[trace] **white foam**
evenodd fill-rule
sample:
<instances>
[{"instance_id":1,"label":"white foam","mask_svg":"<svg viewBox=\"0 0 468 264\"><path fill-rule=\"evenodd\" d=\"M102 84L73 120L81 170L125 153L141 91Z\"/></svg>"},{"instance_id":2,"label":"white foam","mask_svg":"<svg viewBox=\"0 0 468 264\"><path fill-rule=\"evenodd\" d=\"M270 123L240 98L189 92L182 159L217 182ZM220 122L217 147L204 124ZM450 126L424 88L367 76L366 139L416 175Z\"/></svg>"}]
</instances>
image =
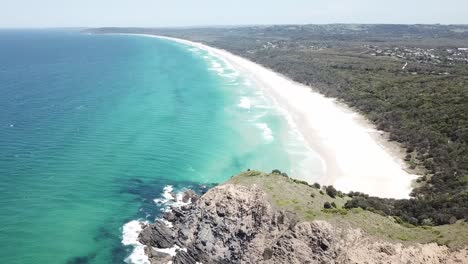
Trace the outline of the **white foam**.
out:
<instances>
[{"instance_id":1,"label":"white foam","mask_svg":"<svg viewBox=\"0 0 468 264\"><path fill-rule=\"evenodd\" d=\"M123 233L122 244L127 245L135 245L140 243L137 240L139 233L142 229L141 225L142 223L140 221L134 220L127 223L123 226Z\"/></svg>"},{"instance_id":2,"label":"white foam","mask_svg":"<svg viewBox=\"0 0 468 264\"><path fill-rule=\"evenodd\" d=\"M185 248L180 248L179 246L175 245L173 247L164 249L158 248L152 248L155 250L159 252L165 253L168 254L173 257L175 256L178 250L181 250L187 252L187 249Z\"/></svg>"},{"instance_id":3,"label":"white foam","mask_svg":"<svg viewBox=\"0 0 468 264\"><path fill-rule=\"evenodd\" d=\"M222 68L222 66L219 62L215 61L212 61L211 66L214 68Z\"/></svg>"},{"instance_id":4,"label":"white foam","mask_svg":"<svg viewBox=\"0 0 468 264\"><path fill-rule=\"evenodd\" d=\"M174 225L170 222L164 219L160 219L160 221L162 221L167 227L172 228L173 226Z\"/></svg>"},{"instance_id":5,"label":"white foam","mask_svg":"<svg viewBox=\"0 0 468 264\"><path fill-rule=\"evenodd\" d=\"M273 133L269 126L265 123L257 123L256 126L257 127L262 130L262 134L264 139L268 142L269 142L273 141L274 137L273 138Z\"/></svg>"},{"instance_id":6,"label":"white foam","mask_svg":"<svg viewBox=\"0 0 468 264\"><path fill-rule=\"evenodd\" d=\"M222 65L222 64L211 58L210 60L211 64L211 65L209 69L216 72L220 75L224 74L225 70Z\"/></svg>"},{"instance_id":7,"label":"white foam","mask_svg":"<svg viewBox=\"0 0 468 264\"><path fill-rule=\"evenodd\" d=\"M174 189L173 186L169 185L168 185L163 188L163 195L161 195L165 198L163 199L169 200L174 199L173 194Z\"/></svg>"},{"instance_id":8,"label":"white foam","mask_svg":"<svg viewBox=\"0 0 468 264\"><path fill-rule=\"evenodd\" d=\"M122 244L126 246L132 246L134 247L132 252L125 260L126 263L137 264L150 264L149 260L144 251L144 246L138 240L139 233L142 231L142 222L135 220L126 223L123 227L123 232Z\"/></svg>"},{"instance_id":9,"label":"white foam","mask_svg":"<svg viewBox=\"0 0 468 264\"><path fill-rule=\"evenodd\" d=\"M237 105L240 107L246 109L250 109L251 107L251 101L250 99L246 97L242 97L239 104Z\"/></svg>"},{"instance_id":10,"label":"white foam","mask_svg":"<svg viewBox=\"0 0 468 264\"><path fill-rule=\"evenodd\" d=\"M153 199L156 204L165 204L172 200L176 199L175 198L172 193L173 193L173 186L169 185L168 185L164 187L163 190L162 198Z\"/></svg>"},{"instance_id":11,"label":"white foam","mask_svg":"<svg viewBox=\"0 0 468 264\"><path fill-rule=\"evenodd\" d=\"M229 73L226 73L220 74L224 77L232 79L236 79L240 76L239 72L235 71L233 71Z\"/></svg>"},{"instance_id":12,"label":"white foam","mask_svg":"<svg viewBox=\"0 0 468 264\"><path fill-rule=\"evenodd\" d=\"M164 205L162 209L161 210L165 212L172 210L169 208L174 207L181 207L185 205L188 205L190 203L185 203L182 201L183 195L183 191L179 192L174 195L174 190L173 186L169 185L164 187L163 191L162 198L158 198L153 200L156 204L160 205Z\"/></svg>"}]
</instances>

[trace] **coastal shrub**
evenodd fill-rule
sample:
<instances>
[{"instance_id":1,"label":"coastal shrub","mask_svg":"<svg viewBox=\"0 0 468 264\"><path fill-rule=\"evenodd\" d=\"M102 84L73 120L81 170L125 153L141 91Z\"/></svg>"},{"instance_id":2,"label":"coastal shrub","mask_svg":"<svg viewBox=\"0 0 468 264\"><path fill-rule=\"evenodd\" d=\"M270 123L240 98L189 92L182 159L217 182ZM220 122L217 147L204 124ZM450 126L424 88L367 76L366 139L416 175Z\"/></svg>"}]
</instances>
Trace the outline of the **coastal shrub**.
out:
<instances>
[{"instance_id":1,"label":"coastal shrub","mask_svg":"<svg viewBox=\"0 0 468 264\"><path fill-rule=\"evenodd\" d=\"M308 182L300 180L294 179L290 179L295 183L305 185L309 186L307 185L309 185Z\"/></svg>"},{"instance_id":2,"label":"coastal shrub","mask_svg":"<svg viewBox=\"0 0 468 264\"><path fill-rule=\"evenodd\" d=\"M328 209L324 209L321 211L329 214L335 214L346 215L348 214L348 210L341 208L340 209L334 208L330 208Z\"/></svg>"},{"instance_id":3,"label":"coastal shrub","mask_svg":"<svg viewBox=\"0 0 468 264\"><path fill-rule=\"evenodd\" d=\"M337 190L332 186L330 186L332 185L328 186L325 188L326 192L330 197L335 198L337 194Z\"/></svg>"},{"instance_id":4,"label":"coastal shrub","mask_svg":"<svg viewBox=\"0 0 468 264\"><path fill-rule=\"evenodd\" d=\"M315 183L311 186L317 189L320 189L321 187L319 183Z\"/></svg>"},{"instance_id":5,"label":"coastal shrub","mask_svg":"<svg viewBox=\"0 0 468 264\"><path fill-rule=\"evenodd\" d=\"M408 162L409 161L411 160L411 154L407 154L404 159L404 160Z\"/></svg>"},{"instance_id":6,"label":"coastal shrub","mask_svg":"<svg viewBox=\"0 0 468 264\"><path fill-rule=\"evenodd\" d=\"M410 217L408 220L408 223L412 225L418 225L418 219L414 217Z\"/></svg>"},{"instance_id":7,"label":"coastal shrub","mask_svg":"<svg viewBox=\"0 0 468 264\"><path fill-rule=\"evenodd\" d=\"M426 219L428 218L424 219L421 221L421 225L426 226L433 226L434 224L432 220L433 219Z\"/></svg>"},{"instance_id":8,"label":"coastal shrub","mask_svg":"<svg viewBox=\"0 0 468 264\"><path fill-rule=\"evenodd\" d=\"M353 208L360 208L388 216L394 216L404 222L414 225L426 225L432 223L436 225L450 224L454 223L459 219L465 219L468 215L468 210L464 207L468 201L467 197L447 197L444 199L449 199L455 201L461 201L455 206L445 207L446 200L432 201L424 199L418 199L414 198L410 199L390 199L386 198L370 197L366 195L354 195L351 200L347 201L344 207L348 209ZM435 209L434 205L438 206Z\"/></svg>"},{"instance_id":9,"label":"coastal shrub","mask_svg":"<svg viewBox=\"0 0 468 264\"><path fill-rule=\"evenodd\" d=\"M324 195L324 192L321 190L318 192L322 195Z\"/></svg>"},{"instance_id":10,"label":"coastal shrub","mask_svg":"<svg viewBox=\"0 0 468 264\"><path fill-rule=\"evenodd\" d=\"M348 193L348 196L351 197L356 197L354 196L359 197L357 196L362 197L369 197L369 195L359 192L354 192L352 191Z\"/></svg>"},{"instance_id":11,"label":"coastal shrub","mask_svg":"<svg viewBox=\"0 0 468 264\"><path fill-rule=\"evenodd\" d=\"M251 170L252 171L248 171L243 174L244 176L251 177L257 176L263 174L259 171Z\"/></svg>"},{"instance_id":12,"label":"coastal shrub","mask_svg":"<svg viewBox=\"0 0 468 264\"><path fill-rule=\"evenodd\" d=\"M332 202L331 205L333 208L337 208L336 204L334 203L336 202Z\"/></svg>"},{"instance_id":13,"label":"coastal shrub","mask_svg":"<svg viewBox=\"0 0 468 264\"><path fill-rule=\"evenodd\" d=\"M272 170L271 174L272 173L273 174L280 174L283 172L279 171L281 170L276 169Z\"/></svg>"},{"instance_id":14,"label":"coastal shrub","mask_svg":"<svg viewBox=\"0 0 468 264\"><path fill-rule=\"evenodd\" d=\"M329 202L325 202L324 204L324 208L327 209L331 209L332 207L330 203Z\"/></svg>"},{"instance_id":15,"label":"coastal shrub","mask_svg":"<svg viewBox=\"0 0 468 264\"><path fill-rule=\"evenodd\" d=\"M396 221L395 222L401 225L405 224L404 223L404 221L399 217L394 217L392 218Z\"/></svg>"}]
</instances>

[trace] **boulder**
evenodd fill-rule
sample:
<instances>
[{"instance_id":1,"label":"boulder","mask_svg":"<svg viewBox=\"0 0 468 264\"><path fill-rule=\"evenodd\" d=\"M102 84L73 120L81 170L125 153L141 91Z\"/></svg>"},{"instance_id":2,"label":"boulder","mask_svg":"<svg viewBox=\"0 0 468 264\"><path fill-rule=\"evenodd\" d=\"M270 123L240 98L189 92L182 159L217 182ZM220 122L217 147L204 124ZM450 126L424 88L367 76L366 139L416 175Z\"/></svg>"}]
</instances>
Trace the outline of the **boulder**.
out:
<instances>
[{"instance_id":1,"label":"boulder","mask_svg":"<svg viewBox=\"0 0 468 264\"><path fill-rule=\"evenodd\" d=\"M150 247L146 246L144 250L146 255L148 256L148 260L149 259L151 264L156 264L167 263L171 261L172 260L172 256L168 254L161 252L157 251L154 249Z\"/></svg>"},{"instance_id":2,"label":"boulder","mask_svg":"<svg viewBox=\"0 0 468 264\"><path fill-rule=\"evenodd\" d=\"M188 190L184 192L182 196L182 201L185 203L195 203L198 199L198 195L192 190Z\"/></svg>"},{"instance_id":3,"label":"boulder","mask_svg":"<svg viewBox=\"0 0 468 264\"><path fill-rule=\"evenodd\" d=\"M149 225L141 231L138 238L139 242L145 245L153 247L164 248L171 248L174 244L174 238L173 231L168 228L162 221L157 221L153 224Z\"/></svg>"}]
</instances>

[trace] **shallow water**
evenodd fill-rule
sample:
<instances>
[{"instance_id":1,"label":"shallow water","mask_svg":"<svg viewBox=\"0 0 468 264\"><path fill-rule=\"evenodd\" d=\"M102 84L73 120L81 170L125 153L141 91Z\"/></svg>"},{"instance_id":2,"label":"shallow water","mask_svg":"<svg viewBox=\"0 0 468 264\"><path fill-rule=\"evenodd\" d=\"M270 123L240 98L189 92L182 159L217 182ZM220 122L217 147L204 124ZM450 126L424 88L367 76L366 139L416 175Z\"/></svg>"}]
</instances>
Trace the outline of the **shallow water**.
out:
<instances>
[{"instance_id":1,"label":"shallow water","mask_svg":"<svg viewBox=\"0 0 468 264\"><path fill-rule=\"evenodd\" d=\"M0 31L0 222L0 259L5 263L122 263L134 248L122 244L122 226L134 219L152 220L160 214L159 205L154 202L166 185L172 185L175 189L192 188L199 189L201 185L221 182L247 168L266 170L279 169L287 172L310 158L310 152L290 129L285 117L275 108L273 103L247 79L225 62L204 51L165 40L136 36L110 35L89 35L65 31ZM296 173L306 175L307 165L304 170Z\"/></svg>"}]
</instances>

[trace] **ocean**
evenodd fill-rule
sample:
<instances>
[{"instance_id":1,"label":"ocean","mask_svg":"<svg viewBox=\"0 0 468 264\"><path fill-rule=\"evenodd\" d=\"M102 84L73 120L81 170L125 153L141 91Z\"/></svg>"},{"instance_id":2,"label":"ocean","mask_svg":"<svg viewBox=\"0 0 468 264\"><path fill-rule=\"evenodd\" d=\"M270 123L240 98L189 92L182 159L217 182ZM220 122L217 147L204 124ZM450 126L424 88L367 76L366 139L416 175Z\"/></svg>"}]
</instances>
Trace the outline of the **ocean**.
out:
<instances>
[{"instance_id":1,"label":"ocean","mask_svg":"<svg viewBox=\"0 0 468 264\"><path fill-rule=\"evenodd\" d=\"M253 169L268 171L278 169L304 179L316 169L310 161L311 153L289 122L287 117L264 92L256 87L254 82L234 69L229 63L203 50L167 40L139 36L121 35L93 35L67 30L0 30L0 263L16 264L21 263L130 263L134 247L125 242L124 226L133 220L153 221L160 215L163 205L157 201L169 187L177 191L189 188L202 191L244 170Z\"/></svg>"}]
</instances>

